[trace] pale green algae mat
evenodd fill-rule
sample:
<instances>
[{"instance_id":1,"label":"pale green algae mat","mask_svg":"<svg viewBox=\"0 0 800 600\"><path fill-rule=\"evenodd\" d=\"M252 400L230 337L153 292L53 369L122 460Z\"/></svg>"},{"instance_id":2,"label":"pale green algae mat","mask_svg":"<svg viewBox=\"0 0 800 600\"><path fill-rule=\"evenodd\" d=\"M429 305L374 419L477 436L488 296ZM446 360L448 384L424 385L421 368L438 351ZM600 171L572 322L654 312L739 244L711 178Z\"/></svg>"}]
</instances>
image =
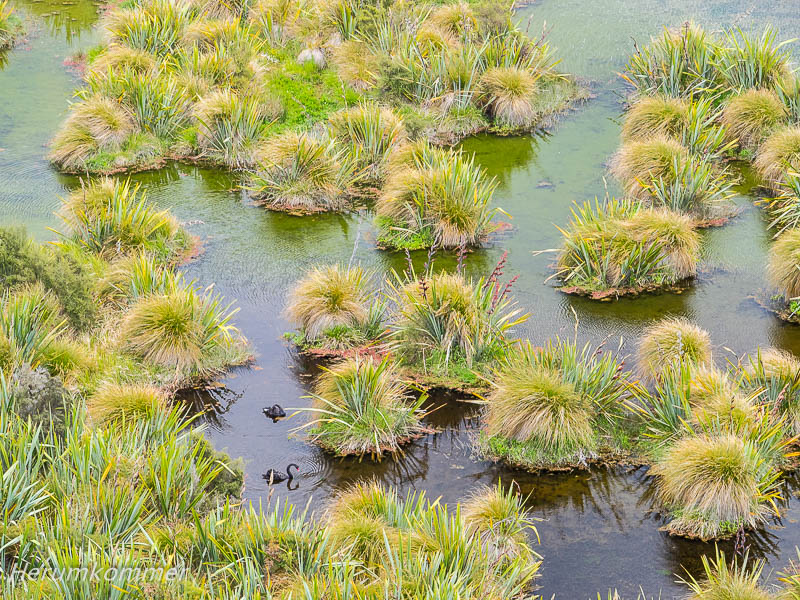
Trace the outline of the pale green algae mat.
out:
<instances>
[{"instance_id":1,"label":"pale green algae mat","mask_svg":"<svg viewBox=\"0 0 800 600\"><path fill-rule=\"evenodd\" d=\"M542 597L587 598L613 586L628 597L641 585L648 594L670 596L683 593L672 573L701 573L700 555L713 552L713 546L669 537L657 530L663 524L647 491L645 470L597 470L559 475L528 475L474 459L469 439L477 425L477 409L440 398L447 405L427 418L442 433L417 440L398 461L368 462L332 459L299 438L286 439L296 422L286 420L273 424L262 417L261 408L278 402L288 407L304 407L314 367L300 362L281 337L291 326L281 317L287 292L302 271L313 264L349 260L355 248L354 260L382 271L403 267L403 257L378 251L370 214L294 217L257 208L236 187L235 177L220 171L173 165L159 171L135 176L156 205L169 209L204 241L204 254L185 268L189 277L216 284L216 290L242 307L235 320L258 354L254 368L235 371L224 380L226 390L198 395L197 402L219 402L209 435L216 446L245 459L247 466L246 498L258 501L270 491L259 475L268 468L299 462L304 475L289 488L279 486L274 493L302 506L311 498L316 507L342 484L374 476L403 490L418 489L452 502L462 499L477 485L517 479L534 516L545 519L538 526L544 560L539 581ZM741 214L727 227L706 231L700 279L682 294L665 294L609 303L564 296L543 282L551 273L552 254L533 255L532 250L558 247L561 238L555 226L568 223L571 203L604 194L605 163L618 146L623 86L619 76L633 38L643 44L664 25L674 26L691 19L710 30L737 25L756 30L773 23L782 39L800 35L800 18L795 1L604 0L542 0L518 11L523 23L530 18L530 32L538 32L546 21L564 70L587 79L596 98L539 136L500 138L483 136L466 140L462 147L501 182L494 201L513 216L512 229L493 236L489 245L467 257L467 273L485 274L505 250L510 253L506 273L521 275L514 289L520 304L533 315L518 334L537 342L556 335L572 336L577 314L581 341L625 340L624 353L633 351L633 342L643 327L663 315L685 315L710 332L718 356L748 353L761 344L800 353L800 329L783 324L747 298L765 286L763 271L769 238L764 217L739 187ZM77 185L77 178L58 175L45 160L46 145L62 120L79 76L63 64L66 56L97 43L98 4L82 1L72 4L21 1L16 5L29 19L30 36L0 61L0 223L25 225L39 240L51 239L59 198ZM752 555L767 559L767 571L785 568L800 543L798 481L788 478L783 516L748 537ZM732 543L720 545L732 554Z\"/></svg>"}]
</instances>

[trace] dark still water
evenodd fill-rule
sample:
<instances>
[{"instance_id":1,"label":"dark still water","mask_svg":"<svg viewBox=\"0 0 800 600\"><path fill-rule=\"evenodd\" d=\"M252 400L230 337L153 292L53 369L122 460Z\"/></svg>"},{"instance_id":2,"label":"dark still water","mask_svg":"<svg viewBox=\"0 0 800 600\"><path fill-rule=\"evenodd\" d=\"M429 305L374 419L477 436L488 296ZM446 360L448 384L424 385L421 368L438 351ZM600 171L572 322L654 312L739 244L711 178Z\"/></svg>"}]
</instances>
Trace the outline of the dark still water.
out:
<instances>
[{"instance_id":1,"label":"dark still water","mask_svg":"<svg viewBox=\"0 0 800 600\"><path fill-rule=\"evenodd\" d=\"M303 407L315 369L297 358L281 337L290 327L282 315L288 289L308 266L354 258L381 271L402 266L404 258L376 250L370 214L295 217L267 212L249 203L230 174L175 165L158 172L138 175L155 204L170 209L204 240L205 252L186 268L189 276L210 284L242 308L235 321L257 349L256 366L237 370L223 381L226 387L198 399L219 404L207 431L216 446L244 459L247 471L246 498L257 501L269 493L259 474L271 467L282 469L290 462L299 463L304 474L291 487L278 486L274 495L321 509L338 487L370 476L403 489L419 489L452 503L465 497L478 485L517 480L536 518L545 560L540 581L542 596L584 600L615 586L628 599L642 587L648 595L670 598L684 593L674 574L699 573L701 554L713 552L713 546L671 538L658 530L664 523L651 504L646 469L617 469L535 477L475 459L470 442L478 427L478 406L442 396L431 399L438 408L428 419L441 432L416 441L398 460L379 462L331 459L291 432L306 419L302 415L273 424L261 415L262 406ZM467 258L467 272L478 275L490 270L504 250L510 252L506 273L521 275L514 292L531 317L518 334L539 343L554 335L573 336L577 314L579 340L622 342L623 352L630 352L642 327L665 315L686 315L711 332L718 363L768 344L800 353L800 329L778 322L747 298L764 287L765 253L769 238L764 219L743 186L738 202L742 212L729 226L706 232L701 280L684 292L602 303L563 296L546 283L552 256L532 253L559 245L557 228L568 221L571 203L605 194L606 162L618 145L622 87L618 77L633 37L642 42L666 25L673 26L691 18L709 28L739 25L749 30L773 23L784 37L796 37L800 31L796 1L703 0L539 0L518 13L533 34L547 24L565 70L585 77L597 97L542 135L513 138L477 137L462 144L501 182L495 201L513 216L512 228ZM58 2L17 0L33 26L29 39L0 62L0 222L26 225L40 240L53 238L47 228L58 226L51 212L77 180L56 174L45 161L46 145L64 115L78 78L64 63L66 56L97 43L99 5L83 0L67 7ZM748 540L753 555L766 558L771 579L794 557L800 535L796 481L786 484L784 514Z\"/></svg>"}]
</instances>

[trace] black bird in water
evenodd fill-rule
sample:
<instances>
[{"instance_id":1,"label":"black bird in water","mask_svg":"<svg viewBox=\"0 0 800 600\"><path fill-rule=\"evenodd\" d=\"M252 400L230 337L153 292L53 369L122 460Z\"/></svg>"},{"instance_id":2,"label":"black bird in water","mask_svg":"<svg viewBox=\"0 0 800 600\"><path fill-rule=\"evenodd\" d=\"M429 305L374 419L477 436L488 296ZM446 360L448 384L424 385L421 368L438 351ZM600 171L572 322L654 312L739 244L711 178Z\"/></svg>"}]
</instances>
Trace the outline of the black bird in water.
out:
<instances>
[{"instance_id":1,"label":"black bird in water","mask_svg":"<svg viewBox=\"0 0 800 600\"><path fill-rule=\"evenodd\" d=\"M261 409L266 417L272 419L273 423L276 423L279 418L287 417L283 408L280 405L276 404L271 407Z\"/></svg>"},{"instance_id":2,"label":"black bird in water","mask_svg":"<svg viewBox=\"0 0 800 600\"><path fill-rule=\"evenodd\" d=\"M298 465L292 463L287 466L286 473L270 469L261 476L268 482L269 485L285 481L292 481L297 473L299 473L299 469ZM290 470L293 468L295 469L295 474Z\"/></svg>"}]
</instances>

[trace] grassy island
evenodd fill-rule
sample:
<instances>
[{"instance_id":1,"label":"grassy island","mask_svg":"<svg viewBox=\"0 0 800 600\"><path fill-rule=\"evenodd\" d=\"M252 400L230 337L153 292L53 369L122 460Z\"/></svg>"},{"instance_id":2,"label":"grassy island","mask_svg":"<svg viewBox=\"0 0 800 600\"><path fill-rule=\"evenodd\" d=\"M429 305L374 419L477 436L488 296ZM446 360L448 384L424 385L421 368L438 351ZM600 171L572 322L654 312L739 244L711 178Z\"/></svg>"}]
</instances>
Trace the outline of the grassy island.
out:
<instances>
[{"instance_id":1,"label":"grassy island","mask_svg":"<svg viewBox=\"0 0 800 600\"><path fill-rule=\"evenodd\" d=\"M495 185L471 159L447 149L427 147L451 144L483 130L503 134L529 132L585 94L572 78L557 71L555 54L543 37L535 41L515 25L510 3L494 0L455 3L390 1L372 4L358 0L262 0L246 4L198 3L185 0L136 0L110 9L103 22L104 42L86 55L85 83L51 144L50 159L62 171L99 174L158 168L169 160L196 162L242 171L254 200L268 208L298 214L349 210L376 199L380 244L386 248L455 247L480 244L493 229L491 200Z\"/></svg>"}]
</instances>

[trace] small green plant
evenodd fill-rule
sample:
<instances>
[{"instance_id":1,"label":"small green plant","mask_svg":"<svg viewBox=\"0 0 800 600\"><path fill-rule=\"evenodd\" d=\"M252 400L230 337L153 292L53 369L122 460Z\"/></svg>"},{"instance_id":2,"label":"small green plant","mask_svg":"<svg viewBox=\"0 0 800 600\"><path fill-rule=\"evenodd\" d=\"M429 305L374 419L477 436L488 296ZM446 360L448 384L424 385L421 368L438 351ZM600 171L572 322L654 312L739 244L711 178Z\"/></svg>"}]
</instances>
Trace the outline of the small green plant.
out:
<instances>
[{"instance_id":1,"label":"small green plant","mask_svg":"<svg viewBox=\"0 0 800 600\"><path fill-rule=\"evenodd\" d=\"M671 137L659 136L652 136L642 141L632 141L624 144L613 158L611 168L614 175L622 184L627 193L632 196L642 196L642 181L646 185L653 181L663 182L668 185L676 179L677 172L688 159L688 152L681 142Z\"/></svg>"},{"instance_id":2,"label":"small green plant","mask_svg":"<svg viewBox=\"0 0 800 600\"><path fill-rule=\"evenodd\" d=\"M735 558L730 564L726 562L724 553L717 548L715 558L702 556L704 579L698 580L691 576L687 579L681 580L688 586L692 593L689 600L698 600L720 598L734 598L742 600L769 600L774 597L760 584L764 564L762 560L755 561L749 565L747 553L742 559Z\"/></svg>"},{"instance_id":3,"label":"small green plant","mask_svg":"<svg viewBox=\"0 0 800 600\"><path fill-rule=\"evenodd\" d=\"M159 389L152 386L142 385L119 384L106 382L97 389L87 400L87 410L92 419L99 423L123 418L130 419L139 414L147 415L158 410L165 402L164 394Z\"/></svg>"}]
</instances>

